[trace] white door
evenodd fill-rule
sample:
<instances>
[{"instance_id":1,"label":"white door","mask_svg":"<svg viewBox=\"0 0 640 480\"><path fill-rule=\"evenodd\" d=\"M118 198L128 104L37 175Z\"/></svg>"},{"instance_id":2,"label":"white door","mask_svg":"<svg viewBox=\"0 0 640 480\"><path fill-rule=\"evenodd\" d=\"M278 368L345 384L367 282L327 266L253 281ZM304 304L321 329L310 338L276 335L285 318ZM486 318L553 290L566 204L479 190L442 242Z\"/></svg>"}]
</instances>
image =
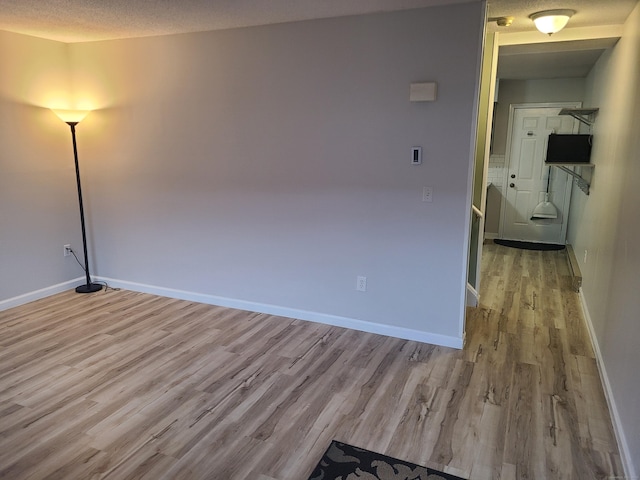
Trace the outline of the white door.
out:
<instances>
[{"instance_id":1,"label":"white door","mask_svg":"<svg viewBox=\"0 0 640 480\"><path fill-rule=\"evenodd\" d=\"M545 243L565 244L565 240L572 182L572 178L562 171L554 167L549 167L544 164L549 133L577 133L579 125L575 119L567 115L559 116L560 107L539 107L535 108L515 107L511 119L510 138L508 150L509 153L505 199L502 211L501 237L505 239ZM549 188L549 200L558 210L558 219L531 220L534 208L544 200L549 172L552 176Z\"/></svg>"}]
</instances>

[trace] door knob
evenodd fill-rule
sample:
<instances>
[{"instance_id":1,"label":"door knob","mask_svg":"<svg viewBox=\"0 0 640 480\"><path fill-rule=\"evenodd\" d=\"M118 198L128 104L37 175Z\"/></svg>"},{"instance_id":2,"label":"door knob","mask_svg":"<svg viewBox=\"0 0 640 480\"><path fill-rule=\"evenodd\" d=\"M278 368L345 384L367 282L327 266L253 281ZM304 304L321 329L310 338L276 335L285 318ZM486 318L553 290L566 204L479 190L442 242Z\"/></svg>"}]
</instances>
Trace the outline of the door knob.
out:
<instances>
[{"instance_id":1,"label":"door knob","mask_svg":"<svg viewBox=\"0 0 640 480\"><path fill-rule=\"evenodd\" d=\"M509 185L512 189L513 187L514 189L515 185L514 183L510 183L510 185Z\"/></svg>"},{"instance_id":2,"label":"door knob","mask_svg":"<svg viewBox=\"0 0 640 480\"><path fill-rule=\"evenodd\" d=\"M511 174L511 176L509 176L513 179L517 177L516 176L515 174Z\"/></svg>"}]
</instances>

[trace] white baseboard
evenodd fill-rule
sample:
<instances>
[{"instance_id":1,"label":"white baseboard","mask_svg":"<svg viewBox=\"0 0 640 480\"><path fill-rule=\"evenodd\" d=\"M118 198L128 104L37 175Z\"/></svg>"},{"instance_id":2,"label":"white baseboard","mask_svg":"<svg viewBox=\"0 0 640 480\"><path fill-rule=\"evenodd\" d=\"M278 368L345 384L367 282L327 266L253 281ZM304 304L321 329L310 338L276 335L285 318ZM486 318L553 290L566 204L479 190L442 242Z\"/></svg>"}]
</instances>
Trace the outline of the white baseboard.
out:
<instances>
[{"instance_id":1,"label":"white baseboard","mask_svg":"<svg viewBox=\"0 0 640 480\"><path fill-rule=\"evenodd\" d=\"M83 283L85 277L80 277L48 287L0 301L0 311L6 310L15 307L37 300L68 290Z\"/></svg>"},{"instance_id":2,"label":"white baseboard","mask_svg":"<svg viewBox=\"0 0 640 480\"><path fill-rule=\"evenodd\" d=\"M479 294L475 289L473 286L468 283L467 282L466 291L466 306L471 307L477 307L479 303Z\"/></svg>"},{"instance_id":3,"label":"white baseboard","mask_svg":"<svg viewBox=\"0 0 640 480\"><path fill-rule=\"evenodd\" d=\"M96 280L100 280L108 283L110 287L118 288L207 304L214 305L303 320L388 336L459 349L463 346L462 338L448 336L411 329L381 324L328 314L248 301L186 291L120 280L104 277L96 277Z\"/></svg>"},{"instance_id":4,"label":"white baseboard","mask_svg":"<svg viewBox=\"0 0 640 480\"><path fill-rule=\"evenodd\" d=\"M579 293L583 314L589 333L593 347L601 380L608 406L612 417L614 430L617 442L619 447L626 479L635 480L639 478L636 473L634 467L631 462L631 456L628 444L624 433L623 424L618 412L606 369L589 312L584 296L582 288L580 288Z\"/></svg>"}]
</instances>

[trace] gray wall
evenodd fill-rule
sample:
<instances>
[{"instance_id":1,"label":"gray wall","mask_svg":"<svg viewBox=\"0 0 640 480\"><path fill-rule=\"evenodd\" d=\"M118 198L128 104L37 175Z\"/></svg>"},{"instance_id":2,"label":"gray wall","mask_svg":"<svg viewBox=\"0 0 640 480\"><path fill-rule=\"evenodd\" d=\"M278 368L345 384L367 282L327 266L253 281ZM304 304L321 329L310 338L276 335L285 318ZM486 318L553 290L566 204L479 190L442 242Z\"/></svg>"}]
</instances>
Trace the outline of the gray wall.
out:
<instances>
[{"instance_id":1,"label":"gray wall","mask_svg":"<svg viewBox=\"0 0 640 480\"><path fill-rule=\"evenodd\" d=\"M59 101L61 93L69 90L69 75L67 50L64 44L0 31L0 307L7 307L32 298L29 294L45 288L49 293L70 287L72 279L82 276L83 272L72 257L63 257L63 245L69 243L80 247L79 218L70 129L48 109L42 108L44 104ZM9 302L22 294L27 297Z\"/></svg>"},{"instance_id":2,"label":"gray wall","mask_svg":"<svg viewBox=\"0 0 640 480\"><path fill-rule=\"evenodd\" d=\"M278 308L304 318L344 318L442 336L445 342L459 343L462 337L469 211L471 144L481 31L481 3L375 15L350 17L216 32L69 45L75 95L92 97L97 110L77 127L86 166L86 196L90 212L96 275L119 280L135 288L155 287L168 294L192 293L235 301L251 309ZM438 101L431 103L409 103L408 96L410 82L438 81ZM423 145L424 163L418 167L409 164L411 146ZM423 185L434 187L434 203L421 202ZM368 276L367 293L354 290L357 275Z\"/></svg>"},{"instance_id":3,"label":"gray wall","mask_svg":"<svg viewBox=\"0 0 640 480\"><path fill-rule=\"evenodd\" d=\"M600 107L594 130L592 161L595 165L590 196L585 196L577 187L573 192L568 239L575 249L583 276L583 294L602 357L606 378L615 402L613 411L624 430L627 454L635 469L632 475L640 473L640 417L639 412L640 384L638 380L640 325L640 298L638 291L640 264L640 191L637 184L640 176L640 67L640 4L626 22L623 36L616 46L602 56L587 79L585 106ZM588 259L584 263L584 251Z\"/></svg>"}]
</instances>

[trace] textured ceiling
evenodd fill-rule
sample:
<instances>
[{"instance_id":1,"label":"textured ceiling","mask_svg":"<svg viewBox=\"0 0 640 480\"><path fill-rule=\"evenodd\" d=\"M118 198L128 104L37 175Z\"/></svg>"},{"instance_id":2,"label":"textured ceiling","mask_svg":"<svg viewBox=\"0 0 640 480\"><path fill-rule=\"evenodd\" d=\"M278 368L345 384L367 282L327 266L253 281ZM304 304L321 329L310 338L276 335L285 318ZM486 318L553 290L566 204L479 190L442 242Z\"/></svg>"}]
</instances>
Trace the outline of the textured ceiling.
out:
<instances>
[{"instance_id":1,"label":"textured ceiling","mask_svg":"<svg viewBox=\"0 0 640 480\"><path fill-rule=\"evenodd\" d=\"M0 30L4 30L64 42L80 42L204 31L361 14L481 1L477 0L43 0L0 0ZM625 21L638 0L487 0L487 17L513 16L514 20L510 27L498 27L495 21L488 21L488 31L504 33L530 32L535 30L529 15L540 10L558 8L569 8L577 11L566 28L620 25ZM524 51L512 48L500 47L499 76L503 78L551 78L563 76L584 76L609 44L582 45L567 49L568 42L553 42L540 52L534 47Z\"/></svg>"},{"instance_id":2,"label":"textured ceiling","mask_svg":"<svg viewBox=\"0 0 640 480\"><path fill-rule=\"evenodd\" d=\"M468 2L470 0L45 0L0 0L0 29L65 42L77 42L206 31L323 18L389 11Z\"/></svg>"},{"instance_id":3,"label":"textured ceiling","mask_svg":"<svg viewBox=\"0 0 640 480\"><path fill-rule=\"evenodd\" d=\"M65 42L78 42L204 31L378 12L469 2L480 2L480 0L43 0L0 0L0 29ZM637 0L488 0L488 17L515 16L514 24L507 29L498 26L493 22L489 23L489 31L523 31L532 29L533 25L528 16L537 11L550 8L572 8L577 12L570 22L571 27L619 24L624 22Z\"/></svg>"},{"instance_id":4,"label":"textured ceiling","mask_svg":"<svg viewBox=\"0 0 640 480\"><path fill-rule=\"evenodd\" d=\"M617 38L600 38L591 40L571 41L554 41L553 35L548 43L537 43L526 45L512 45L500 47L498 63L498 79L536 79L586 77L602 53L616 43ZM488 21L488 31L504 34L536 31L528 15L542 10L564 8L576 10L575 14L570 20L566 30L582 27L594 27L623 24L638 1L636 0L488 0L488 18L511 16L515 18L511 27L498 27L495 21Z\"/></svg>"},{"instance_id":5,"label":"textured ceiling","mask_svg":"<svg viewBox=\"0 0 640 480\"><path fill-rule=\"evenodd\" d=\"M489 31L505 32L505 33L534 30L533 22L529 19L529 15L539 11L551 9L572 9L576 11L575 15L571 18L567 28L583 27L607 25L619 25L624 23L636 4L638 0L488 0L488 17L515 16L513 23L510 27L498 27L495 22L489 22Z\"/></svg>"}]
</instances>

